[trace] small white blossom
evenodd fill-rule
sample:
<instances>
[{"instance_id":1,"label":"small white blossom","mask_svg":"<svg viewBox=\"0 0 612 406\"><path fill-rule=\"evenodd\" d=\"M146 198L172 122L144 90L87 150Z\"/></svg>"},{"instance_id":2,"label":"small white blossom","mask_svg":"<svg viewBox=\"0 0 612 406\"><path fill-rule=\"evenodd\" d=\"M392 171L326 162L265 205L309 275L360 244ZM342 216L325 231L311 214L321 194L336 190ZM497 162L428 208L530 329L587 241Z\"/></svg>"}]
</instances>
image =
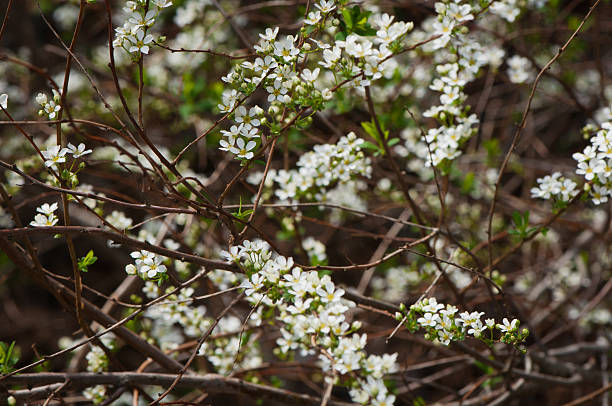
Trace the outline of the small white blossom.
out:
<instances>
[{"instance_id":1,"label":"small white blossom","mask_svg":"<svg viewBox=\"0 0 612 406\"><path fill-rule=\"evenodd\" d=\"M57 164L67 162L65 157L67 150L62 148L58 145L54 146L50 146L46 151L42 151L42 154L45 160L45 166L55 169Z\"/></svg>"}]
</instances>

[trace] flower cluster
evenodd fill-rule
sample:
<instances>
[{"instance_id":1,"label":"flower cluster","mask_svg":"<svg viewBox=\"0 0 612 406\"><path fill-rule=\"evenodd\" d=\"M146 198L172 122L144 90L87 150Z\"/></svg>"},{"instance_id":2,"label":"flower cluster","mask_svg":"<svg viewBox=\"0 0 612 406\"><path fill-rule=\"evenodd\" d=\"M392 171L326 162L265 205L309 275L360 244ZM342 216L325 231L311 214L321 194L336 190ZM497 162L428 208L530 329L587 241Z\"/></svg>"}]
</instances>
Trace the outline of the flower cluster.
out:
<instances>
[{"instance_id":1,"label":"flower cluster","mask_svg":"<svg viewBox=\"0 0 612 406\"><path fill-rule=\"evenodd\" d=\"M222 374L228 374L237 369L250 369L259 367L263 362L259 349L256 338L250 331L245 331L249 325L241 322L239 318L232 316L227 316L220 320L214 330L210 340L204 343L200 349L198 355L206 356L207 360Z\"/></svg>"},{"instance_id":2,"label":"flower cluster","mask_svg":"<svg viewBox=\"0 0 612 406\"><path fill-rule=\"evenodd\" d=\"M514 55L506 60L508 67L507 73L509 80L513 83L524 83L528 81L533 77L532 66L530 62L527 58L518 55Z\"/></svg>"},{"instance_id":3,"label":"flower cluster","mask_svg":"<svg viewBox=\"0 0 612 406\"><path fill-rule=\"evenodd\" d=\"M39 116L47 115L50 121L57 117L58 113L61 109L61 94L57 90L53 89L53 97L49 101L47 95L43 93L39 93L36 97L36 102L40 104L41 108L38 112Z\"/></svg>"},{"instance_id":4,"label":"flower cluster","mask_svg":"<svg viewBox=\"0 0 612 406\"><path fill-rule=\"evenodd\" d=\"M363 13L366 22L360 34L351 33L339 39L331 34L336 28L329 24L337 8L333 1L321 0L304 22L311 27L302 30L302 37L289 35L277 39L279 27L266 29L255 48L259 56L253 62L247 61L236 66L222 79L234 88L224 91L219 109L223 113L232 113L236 124L226 131L222 131L221 150L232 152L240 159L251 159L261 137L259 125L268 127L272 135L278 135L287 125L308 126L311 120L310 116L303 117L306 107L315 112L323 109L323 103L333 97L333 89L343 86L356 89L362 94L372 81L385 77L391 77L397 64L390 59L393 49L397 50L401 39L412 29L413 23L393 22L394 17L386 14L375 14L371 19L376 29L372 28L367 21L371 13ZM248 98L259 87L266 92L270 106L267 112L258 106L249 107L239 106L241 97ZM319 57L318 66L305 67L297 72L295 68L296 62L306 62L305 55L312 61ZM314 37L318 32L324 36L318 40Z\"/></svg>"},{"instance_id":5,"label":"flower cluster","mask_svg":"<svg viewBox=\"0 0 612 406\"><path fill-rule=\"evenodd\" d=\"M538 187L535 187L530 190L532 198L553 199L562 202L567 202L578 194L577 184L571 179L563 177L560 172L556 172L551 175L548 175L542 178L537 179Z\"/></svg>"},{"instance_id":6,"label":"flower cluster","mask_svg":"<svg viewBox=\"0 0 612 406\"><path fill-rule=\"evenodd\" d=\"M45 151L41 151L42 155L45 160L45 166L53 169L57 169L57 164L66 162L66 155L71 154L75 160L76 159L85 155L90 154L93 150L85 150L86 146L81 142L77 147L70 143L64 148L58 145L51 146Z\"/></svg>"},{"instance_id":7,"label":"flower cluster","mask_svg":"<svg viewBox=\"0 0 612 406\"><path fill-rule=\"evenodd\" d=\"M591 183L589 190L589 194L594 204L599 204L608 201L608 197L612 194L612 121L608 121L601 124L600 129L590 138L590 145L585 148L582 153L575 153L571 156L579 163L577 165L576 174L583 176L586 181Z\"/></svg>"},{"instance_id":8,"label":"flower cluster","mask_svg":"<svg viewBox=\"0 0 612 406\"><path fill-rule=\"evenodd\" d=\"M162 282L168 277L166 273L167 269L163 262L164 258L149 251L142 250L133 252L129 255L135 260L135 264L127 264L124 271L129 275L136 275L144 280Z\"/></svg>"},{"instance_id":9,"label":"flower cluster","mask_svg":"<svg viewBox=\"0 0 612 406\"><path fill-rule=\"evenodd\" d=\"M354 333L361 327L359 322L347 323L345 313L356 304L343 298L344 290L336 287L329 275L320 275L315 271L306 271L294 266L293 259L281 256L274 257L267 244L261 241L244 241L241 246L234 246L228 251L222 253L225 258L237 263L246 270L248 279L242 282L241 287L245 289L248 300L255 306L263 305L277 310L277 321L281 323L281 337L277 340L279 356L283 356L298 349L303 356L317 354L322 368L333 383L341 382L349 387L353 400L362 404L392 404L396 398L387 391L382 377L397 370L396 360L397 354L373 355L367 356L364 349L367 341L367 335Z\"/></svg>"},{"instance_id":10,"label":"flower cluster","mask_svg":"<svg viewBox=\"0 0 612 406\"><path fill-rule=\"evenodd\" d=\"M106 215L105 219L108 223L121 230L126 230L132 226L133 220L125 215L122 211L113 210L110 215Z\"/></svg>"},{"instance_id":11,"label":"flower cluster","mask_svg":"<svg viewBox=\"0 0 612 406\"><path fill-rule=\"evenodd\" d=\"M174 350L185 341L185 336L195 338L201 336L210 326L214 322L213 318L206 316L207 308L202 305L194 305L194 289L189 287L169 295L166 300L147 309L144 314L143 326L151 340L155 340L162 350ZM251 336L250 332L242 333L243 323L237 318L233 316L228 316L220 319L212 334L200 348L198 355L203 356L215 367L218 373L229 374L237 369L244 369L255 368L261 365L262 360L255 336ZM154 299L160 295L159 285L152 281L146 281L142 291L147 298ZM165 293L171 293L175 288L168 288ZM216 273L228 273L223 270ZM233 279L232 286L237 280Z\"/></svg>"},{"instance_id":12,"label":"flower cluster","mask_svg":"<svg viewBox=\"0 0 612 406\"><path fill-rule=\"evenodd\" d=\"M605 121L598 129L589 124L583 130L585 134L592 133L589 145L581 152L576 152L572 156L577 163L576 174L582 175L586 183L584 187L592 201L596 205L607 202L612 193L612 121ZM531 189L532 197L547 199L553 198L563 201L567 201L578 193L577 186L573 181L564 178L557 172L537 180L539 186Z\"/></svg>"},{"instance_id":13,"label":"flower cluster","mask_svg":"<svg viewBox=\"0 0 612 406\"><path fill-rule=\"evenodd\" d=\"M409 128L401 134L406 142L401 148L404 156L411 153L427 166L437 166L455 159L461 154L460 148L476 131L475 126L479 124L476 114L469 114L469 107L463 104L467 97L463 91L466 84L475 79L481 68L487 64L494 68L499 66L503 51L493 46L487 48L469 36L469 31L464 24L474 18L474 13L479 11L478 7L456 1L438 2L434 5L438 14L436 21L426 21L423 26L424 31L415 35L413 40L420 40L424 38L436 38L426 45L426 49L434 54L437 60L436 75L430 85L430 89L440 93L439 105L435 105L423 112L423 116L436 119L439 125L437 128L430 128L424 137L415 128ZM451 48L451 52L441 52L446 47Z\"/></svg>"},{"instance_id":14,"label":"flower cluster","mask_svg":"<svg viewBox=\"0 0 612 406\"><path fill-rule=\"evenodd\" d=\"M375 292L375 296L390 302L398 302L404 299L407 293L407 287L417 286L423 279L422 275L418 272L410 267L406 266L398 266L387 269L384 277L377 277L373 278L371 285Z\"/></svg>"},{"instance_id":15,"label":"flower cluster","mask_svg":"<svg viewBox=\"0 0 612 406\"><path fill-rule=\"evenodd\" d=\"M148 1L136 0L134 1L127 1L124 10L129 15L123 26L115 29L116 35L113 45L116 48L122 48L138 57L144 54L148 54L150 49L150 45L153 41L153 35L146 33L154 24L157 17L162 9L166 8L172 5L172 1L166 0L156 0Z\"/></svg>"},{"instance_id":16,"label":"flower cluster","mask_svg":"<svg viewBox=\"0 0 612 406\"><path fill-rule=\"evenodd\" d=\"M502 0L498 1L493 1L489 6L491 13L495 14L502 18L511 23L514 22L521 12L520 8L518 4L518 0Z\"/></svg>"},{"instance_id":17,"label":"flower cluster","mask_svg":"<svg viewBox=\"0 0 612 406\"><path fill-rule=\"evenodd\" d=\"M525 7L538 9L544 7L548 1L546 0L497 0L490 3L489 10L494 14L502 18L512 24L520 14L523 8Z\"/></svg>"},{"instance_id":18,"label":"flower cluster","mask_svg":"<svg viewBox=\"0 0 612 406\"><path fill-rule=\"evenodd\" d=\"M108 358L102 348L94 345L92 345L89 352L87 353L86 358L88 364L86 369L90 372L102 372L107 370L109 363Z\"/></svg>"},{"instance_id":19,"label":"flower cluster","mask_svg":"<svg viewBox=\"0 0 612 406\"><path fill-rule=\"evenodd\" d=\"M58 209L58 204L53 202L50 206L47 202L43 204L35 210L39 213L35 215L34 220L30 222L30 225L34 227L40 227L53 226L58 223L58 219L54 212Z\"/></svg>"},{"instance_id":20,"label":"flower cluster","mask_svg":"<svg viewBox=\"0 0 612 406\"><path fill-rule=\"evenodd\" d=\"M325 246L324 244L314 238L309 236L305 238L302 242L302 246L304 250L308 256L311 264L315 265L327 263L327 256Z\"/></svg>"},{"instance_id":21,"label":"flower cluster","mask_svg":"<svg viewBox=\"0 0 612 406\"><path fill-rule=\"evenodd\" d=\"M145 313L146 321L145 325L151 339L155 340L163 350L171 350L176 348L185 341L182 332L189 337L195 337L204 333L211 323L211 318L205 317L206 311L206 306L194 306L192 297L194 292L194 288L184 288L180 292L169 295L166 300L158 305L148 308ZM160 290L157 284L152 281L146 281L142 290L146 297L153 299L159 296ZM167 288L171 291L175 288Z\"/></svg>"},{"instance_id":22,"label":"flower cluster","mask_svg":"<svg viewBox=\"0 0 612 406\"><path fill-rule=\"evenodd\" d=\"M302 155L297 163L297 169L291 170L279 170L269 174L278 186L275 192L277 198L282 201L298 200L302 198L324 202L329 200L326 195L326 190L336 184L346 184L356 175L370 177L372 171L370 158L366 157L361 150L361 145L364 141L352 132L343 137L335 144L324 144L315 146L313 150Z\"/></svg>"},{"instance_id":23,"label":"flower cluster","mask_svg":"<svg viewBox=\"0 0 612 406\"><path fill-rule=\"evenodd\" d=\"M455 306L438 303L435 298L426 298L412 305L408 313L403 303L400 307L403 311L396 314L397 320L404 320L408 329L413 332L420 328L426 329L425 338L443 345L449 345L451 341L458 341L463 340L469 335L481 340L490 345L494 342L494 330L498 330L501 334L499 341L517 346L525 340L529 333L527 329L519 330L520 322L516 319L510 321L506 318L503 319L502 324L496 323L494 319L486 319L483 325L481 318L484 312L464 312L457 314L458 310ZM482 332L488 329L489 333L487 338Z\"/></svg>"},{"instance_id":24,"label":"flower cluster","mask_svg":"<svg viewBox=\"0 0 612 406\"><path fill-rule=\"evenodd\" d=\"M99 373L107 371L109 366L109 358L101 347L94 345L90 345L90 351L86 354L87 366L87 371ZM84 396L95 404L101 403L102 401L106 399L106 387L103 385L97 385L88 388L83 391ZM112 350L115 348L114 336L111 332L100 337L100 341L107 349Z\"/></svg>"},{"instance_id":25,"label":"flower cluster","mask_svg":"<svg viewBox=\"0 0 612 406\"><path fill-rule=\"evenodd\" d=\"M87 399L92 401L93 404L98 404L102 402L107 399L106 392L106 388L103 384L90 387L86 388L83 392L83 396Z\"/></svg>"}]
</instances>

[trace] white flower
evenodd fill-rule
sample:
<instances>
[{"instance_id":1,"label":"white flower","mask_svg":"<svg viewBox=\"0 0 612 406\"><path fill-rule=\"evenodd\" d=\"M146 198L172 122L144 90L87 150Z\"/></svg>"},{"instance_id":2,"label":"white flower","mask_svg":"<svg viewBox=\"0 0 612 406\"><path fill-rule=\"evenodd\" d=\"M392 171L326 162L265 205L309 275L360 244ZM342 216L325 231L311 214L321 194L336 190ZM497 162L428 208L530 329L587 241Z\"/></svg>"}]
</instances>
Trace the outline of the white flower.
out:
<instances>
[{"instance_id":1,"label":"white flower","mask_svg":"<svg viewBox=\"0 0 612 406\"><path fill-rule=\"evenodd\" d=\"M354 34L350 34L344 42L344 48L348 54L357 58L363 58L372 54L372 44L369 40L365 40L361 43L357 41L364 37L360 37Z\"/></svg>"},{"instance_id":2,"label":"white flower","mask_svg":"<svg viewBox=\"0 0 612 406\"><path fill-rule=\"evenodd\" d=\"M514 319L510 322L507 318L503 318L503 325L498 323L497 328L502 332L511 332L518 328L518 323L520 322L516 319Z\"/></svg>"},{"instance_id":3,"label":"white flower","mask_svg":"<svg viewBox=\"0 0 612 406\"><path fill-rule=\"evenodd\" d=\"M333 282L329 281L323 286L316 288L316 292L320 297L322 302L326 303L340 300L344 293L344 289L335 289Z\"/></svg>"},{"instance_id":4,"label":"white flower","mask_svg":"<svg viewBox=\"0 0 612 406\"><path fill-rule=\"evenodd\" d=\"M604 203L608 201L608 196L610 195L610 191L606 187L597 185L593 185L593 187L590 192L591 197L594 204L597 205Z\"/></svg>"},{"instance_id":5,"label":"white flower","mask_svg":"<svg viewBox=\"0 0 612 406\"><path fill-rule=\"evenodd\" d=\"M433 41L432 44L436 50L437 49L444 47L448 42L455 26L455 20L448 17L443 17L442 21L437 21L433 23L434 35L439 35L440 37Z\"/></svg>"},{"instance_id":6,"label":"white flower","mask_svg":"<svg viewBox=\"0 0 612 406\"><path fill-rule=\"evenodd\" d=\"M447 15L459 21L466 21L471 20L475 17L471 13L471 6L468 4L458 5L460 4L449 3L446 12Z\"/></svg>"},{"instance_id":7,"label":"white flower","mask_svg":"<svg viewBox=\"0 0 612 406\"><path fill-rule=\"evenodd\" d=\"M289 91L284 86L280 80L275 80L274 85L272 86L267 86L266 89L269 94L267 101L272 102L276 100L280 101L284 101L284 96Z\"/></svg>"},{"instance_id":8,"label":"white flower","mask_svg":"<svg viewBox=\"0 0 612 406\"><path fill-rule=\"evenodd\" d=\"M251 296L263 287L264 278L260 274L256 273L252 275L250 280L243 281L240 287L245 288L245 293L247 296Z\"/></svg>"},{"instance_id":9,"label":"white flower","mask_svg":"<svg viewBox=\"0 0 612 406\"><path fill-rule=\"evenodd\" d=\"M7 103L8 99L8 95L6 94L0 94L0 105L3 109L7 109L8 105Z\"/></svg>"},{"instance_id":10,"label":"white flower","mask_svg":"<svg viewBox=\"0 0 612 406\"><path fill-rule=\"evenodd\" d=\"M417 322L422 326L435 327L438 322L440 322L440 318L439 315L431 313L425 313L422 318L417 319Z\"/></svg>"},{"instance_id":11,"label":"white flower","mask_svg":"<svg viewBox=\"0 0 612 406\"><path fill-rule=\"evenodd\" d=\"M593 179L595 175L599 173L604 171L606 164L601 160L594 159L587 162L584 161L579 163L577 167L576 174L583 175L586 180L589 181Z\"/></svg>"},{"instance_id":12,"label":"white flower","mask_svg":"<svg viewBox=\"0 0 612 406\"><path fill-rule=\"evenodd\" d=\"M162 260L160 256L156 256L152 258L148 256L142 263L138 270L141 276L141 277L154 278L161 274L166 272L166 266L162 264Z\"/></svg>"},{"instance_id":13,"label":"white flower","mask_svg":"<svg viewBox=\"0 0 612 406\"><path fill-rule=\"evenodd\" d=\"M335 46L331 49L324 49L323 53L323 57L324 61L318 63L325 67L331 68L340 60L342 51L340 47Z\"/></svg>"},{"instance_id":14,"label":"white flower","mask_svg":"<svg viewBox=\"0 0 612 406\"><path fill-rule=\"evenodd\" d=\"M85 144L81 143L76 148L73 144L69 143L68 142L67 148L67 152L71 153L74 158L78 158L85 155L89 154L93 151L91 149L85 150L86 147Z\"/></svg>"},{"instance_id":15,"label":"white flower","mask_svg":"<svg viewBox=\"0 0 612 406\"><path fill-rule=\"evenodd\" d=\"M266 54L265 58L257 58L253 66L253 70L256 72L261 72L266 73L271 69L278 67L278 63L276 61L272 56Z\"/></svg>"},{"instance_id":16,"label":"white flower","mask_svg":"<svg viewBox=\"0 0 612 406\"><path fill-rule=\"evenodd\" d=\"M149 27L153 25L155 21L154 19L156 14L155 10L149 10L144 16L139 13L135 13L127 20L131 25L131 30L133 33L140 30L145 27Z\"/></svg>"},{"instance_id":17,"label":"white flower","mask_svg":"<svg viewBox=\"0 0 612 406\"><path fill-rule=\"evenodd\" d=\"M282 57L285 62L290 62L299 54L300 50L294 46L294 36L288 35L283 39L275 42L274 47L274 54L277 56Z\"/></svg>"},{"instance_id":18,"label":"white flower","mask_svg":"<svg viewBox=\"0 0 612 406\"><path fill-rule=\"evenodd\" d=\"M257 117L259 116L261 109L257 106L252 107L248 112L244 106L239 106L235 111L235 121L238 123L243 123L246 130L250 130L252 126L258 127L261 123ZM242 132L241 128L238 132Z\"/></svg>"},{"instance_id":19,"label":"white flower","mask_svg":"<svg viewBox=\"0 0 612 406\"><path fill-rule=\"evenodd\" d=\"M220 254L225 259L232 262L236 262L240 260L240 257L239 246L231 246L229 250L229 251L222 250Z\"/></svg>"},{"instance_id":20,"label":"white flower","mask_svg":"<svg viewBox=\"0 0 612 406\"><path fill-rule=\"evenodd\" d=\"M508 58L507 63L509 67L508 70L508 75L511 82L516 83L523 83L527 81L531 76L531 65L530 61L526 58L516 55L515 55L510 58Z\"/></svg>"},{"instance_id":21,"label":"white flower","mask_svg":"<svg viewBox=\"0 0 612 406\"><path fill-rule=\"evenodd\" d=\"M597 153L594 147L590 145L586 147L585 148L582 153L577 152L572 155L573 159L579 162L583 162L588 161L596 157Z\"/></svg>"},{"instance_id":22,"label":"white flower","mask_svg":"<svg viewBox=\"0 0 612 406\"><path fill-rule=\"evenodd\" d=\"M268 41L274 41L279 31L279 27L275 27L274 29L268 28L266 28L265 33L266 34L259 34L259 35L263 40Z\"/></svg>"},{"instance_id":23,"label":"white flower","mask_svg":"<svg viewBox=\"0 0 612 406\"><path fill-rule=\"evenodd\" d=\"M318 23L320 21L321 17L321 12L319 11L313 11L308 14L308 16L304 21L305 24L310 25L314 25Z\"/></svg>"},{"instance_id":24,"label":"white flower","mask_svg":"<svg viewBox=\"0 0 612 406\"><path fill-rule=\"evenodd\" d=\"M223 151L231 151L232 148L236 148L234 146L235 142L235 138L231 137L229 137L228 140L223 139L219 141L220 145L219 149Z\"/></svg>"},{"instance_id":25,"label":"white flower","mask_svg":"<svg viewBox=\"0 0 612 406\"><path fill-rule=\"evenodd\" d=\"M159 295L159 288L157 284L151 281L146 281L144 286L142 290L148 298L153 299L157 298Z\"/></svg>"},{"instance_id":26,"label":"white flower","mask_svg":"<svg viewBox=\"0 0 612 406\"><path fill-rule=\"evenodd\" d=\"M56 164L67 162L65 157L67 150L62 148L58 145L49 147L46 151L42 151L42 154L45 160L45 166L48 167L55 168Z\"/></svg>"},{"instance_id":27,"label":"white flower","mask_svg":"<svg viewBox=\"0 0 612 406\"><path fill-rule=\"evenodd\" d=\"M251 140L246 143L243 138L238 138L234 147L230 148L230 152L234 153L239 158L249 159L253 158L254 154L252 151L256 146L256 141Z\"/></svg>"},{"instance_id":28,"label":"white flower","mask_svg":"<svg viewBox=\"0 0 612 406\"><path fill-rule=\"evenodd\" d=\"M372 24L380 28L388 28L394 20L394 16L391 16L386 13L382 14L376 14L372 16Z\"/></svg>"},{"instance_id":29,"label":"white flower","mask_svg":"<svg viewBox=\"0 0 612 406\"><path fill-rule=\"evenodd\" d=\"M422 310L425 312L435 313L439 310L444 308L444 304L438 304L436 298L430 298L427 300L427 304L422 305Z\"/></svg>"},{"instance_id":30,"label":"white flower","mask_svg":"<svg viewBox=\"0 0 612 406\"><path fill-rule=\"evenodd\" d=\"M129 52L133 53L140 52L148 55L150 49L148 45L153 41L153 37L150 33L145 36L144 30L139 29L134 36L129 38L133 45L129 48Z\"/></svg>"},{"instance_id":31,"label":"white flower","mask_svg":"<svg viewBox=\"0 0 612 406\"><path fill-rule=\"evenodd\" d=\"M48 216L49 215L53 214L58 207L58 204L54 202L50 205L47 203L45 203L39 207L38 207L36 211L43 214Z\"/></svg>"},{"instance_id":32,"label":"white flower","mask_svg":"<svg viewBox=\"0 0 612 406\"><path fill-rule=\"evenodd\" d=\"M130 254L131 257L135 259L136 266L140 266L146 259L153 259L155 256L155 254L151 252L143 250L139 250L141 251L135 251Z\"/></svg>"},{"instance_id":33,"label":"white flower","mask_svg":"<svg viewBox=\"0 0 612 406\"><path fill-rule=\"evenodd\" d=\"M133 220L125 215L122 211L113 210L110 215L106 216L105 220L114 226L119 229L124 230L128 229L132 224Z\"/></svg>"},{"instance_id":34,"label":"white flower","mask_svg":"<svg viewBox=\"0 0 612 406\"><path fill-rule=\"evenodd\" d=\"M36 227L54 226L58 221L58 218L53 214L46 216L42 214L37 214L32 222L30 222L30 225Z\"/></svg>"},{"instance_id":35,"label":"white flower","mask_svg":"<svg viewBox=\"0 0 612 406\"><path fill-rule=\"evenodd\" d=\"M328 13L335 9L336 7L333 0L321 0L320 4L315 4L315 8L316 7L323 13Z\"/></svg>"},{"instance_id":36,"label":"white flower","mask_svg":"<svg viewBox=\"0 0 612 406\"><path fill-rule=\"evenodd\" d=\"M169 7L172 5L172 1L168 0L153 0L153 2L159 9Z\"/></svg>"}]
</instances>

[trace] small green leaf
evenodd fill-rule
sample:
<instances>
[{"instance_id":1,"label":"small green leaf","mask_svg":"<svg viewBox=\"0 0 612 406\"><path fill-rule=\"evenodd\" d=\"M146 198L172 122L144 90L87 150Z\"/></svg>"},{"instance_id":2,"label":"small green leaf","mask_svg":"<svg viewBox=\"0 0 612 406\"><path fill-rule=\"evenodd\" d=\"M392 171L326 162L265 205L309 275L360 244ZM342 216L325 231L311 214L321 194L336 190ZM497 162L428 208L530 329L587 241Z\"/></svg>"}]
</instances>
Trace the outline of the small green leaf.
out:
<instances>
[{"instance_id":1,"label":"small green leaf","mask_svg":"<svg viewBox=\"0 0 612 406\"><path fill-rule=\"evenodd\" d=\"M377 142L381 142L380 141L379 135L374 123L372 122L362 122L361 124L362 128L366 131L366 133L376 140Z\"/></svg>"},{"instance_id":2,"label":"small green leaf","mask_svg":"<svg viewBox=\"0 0 612 406\"><path fill-rule=\"evenodd\" d=\"M20 357L20 352L18 348L19 347L15 347L15 341L13 341L9 344L0 341L0 373L5 374L12 372Z\"/></svg>"},{"instance_id":3,"label":"small green leaf","mask_svg":"<svg viewBox=\"0 0 612 406\"><path fill-rule=\"evenodd\" d=\"M471 192L474 188L475 184L475 176L474 172L469 171L471 172L466 173L465 177L463 180L461 187L461 192L465 194L467 194Z\"/></svg>"},{"instance_id":4,"label":"small green leaf","mask_svg":"<svg viewBox=\"0 0 612 406\"><path fill-rule=\"evenodd\" d=\"M363 148L372 150L377 151L381 148L380 147L368 141L364 141L360 146Z\"/></svg>"},{"instance_id":5,"label":"small green leaf","mask_svg":"<svg viewBox=\"0 0 612 406\"><path fill-rule=\"evenodd\" d=\"M400 142L400 138L394 138L390 140L389 139L388 146L390 147L395 145Z\"/></svg>"},{"instance_id":6,"label":"small green leaf","mask_svg":"<svg viewBox=\"0 0 612 406\"><path fill-rule=\"evenodd\" d=\"M352 32L353 22L353 17L352 10L347 8L345 8L341 10L341 11L343 18L343 20L347 28L347 32Z\"/></svg>"},{"instance_id":7,"label":"small green leaf","mask_svg":"<svg viewBox=\"0 0 612 406\"><path fill-rule=\"evenodd\" d=\"M96 262L98 258L95 256L93 250L91 250L85 255L87 256L81 257L78 261L78 269L82 272L88 272L88 267Z\"/></svg>"}]
</instances>

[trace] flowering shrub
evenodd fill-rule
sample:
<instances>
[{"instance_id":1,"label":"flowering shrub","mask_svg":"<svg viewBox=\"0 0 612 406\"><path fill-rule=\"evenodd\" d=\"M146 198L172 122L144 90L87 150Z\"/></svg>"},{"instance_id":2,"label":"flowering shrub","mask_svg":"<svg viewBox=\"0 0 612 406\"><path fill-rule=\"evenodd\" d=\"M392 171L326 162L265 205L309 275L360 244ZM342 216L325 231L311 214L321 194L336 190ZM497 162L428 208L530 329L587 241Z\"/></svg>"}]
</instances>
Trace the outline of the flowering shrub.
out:
<instances>
[{"instance_id":1,"label":"flowering shrub","mask_svg":"<svg viewBox=\"0 0 612 406\"><path fill-rule=\"evenodd\" d=\"M8 44L0 59L0 132L0 266L11 289L2 291L7 308L0 325L15 325L0 332L0 403L87 401L96 404L221 404L229 400L245 404L385 405L464 404L553 404L576 396L575 405L596 398L610 389L610 221L608 201L612 193L612 86L608 84L610 4L529 0L445 0L413 4L336 0L261 2L190 0L47 1L37 8L9 0L0 27L0 39ZM19 36L21 22L33 37Z\"/></svg>"}]
</instances>

